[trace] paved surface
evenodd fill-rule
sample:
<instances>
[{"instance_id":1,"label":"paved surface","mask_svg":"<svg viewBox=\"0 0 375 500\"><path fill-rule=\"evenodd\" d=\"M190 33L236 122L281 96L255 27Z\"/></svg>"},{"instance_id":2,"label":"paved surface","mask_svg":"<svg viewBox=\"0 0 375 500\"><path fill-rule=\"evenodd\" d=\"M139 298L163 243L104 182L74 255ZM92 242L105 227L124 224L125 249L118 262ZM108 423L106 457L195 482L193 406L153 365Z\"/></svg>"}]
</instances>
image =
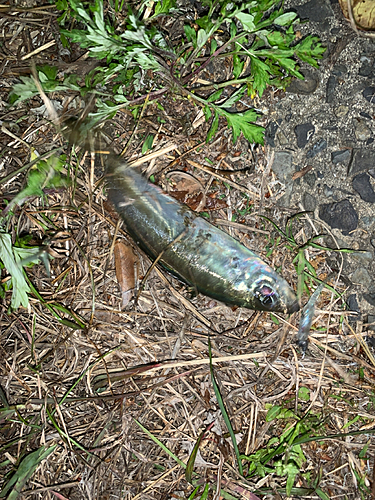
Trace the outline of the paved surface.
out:
<instances>
[{"instance_id":1,"label":"paved surface","mask_svg":"<svg viewBox=\"0 0 375 500\"><path fill-rule=\"evenodd\" d=\"M375 238L375 148L374 136L375 128L375 41L365 36L358 36L344 17L336 0L312 0L304 4L296 0L290 0L285 2L285 9L297 10L301 20L308 19L308 23L301 25L301 36L310 33L319 35L327 50L319 69L303 66L306 81L293 81L285 96L281 98L269 112L269 124L267 128L267 143L275 152L273 171L286 186L285 195L278 201L281 205L294 211L303 209L313 211L314 218L324 221L331 231L340 247L361 250L344 256L343 277L349 288L348 306L359 311L364 322L375 322L375 267L374 260ZM339 260L333 256L330 263L333 269L339 269ZM308 172L295 180L291 180L297 171ZM331 237L326 242L332 247L336 247Z\"/></svg>"}]
</instances>

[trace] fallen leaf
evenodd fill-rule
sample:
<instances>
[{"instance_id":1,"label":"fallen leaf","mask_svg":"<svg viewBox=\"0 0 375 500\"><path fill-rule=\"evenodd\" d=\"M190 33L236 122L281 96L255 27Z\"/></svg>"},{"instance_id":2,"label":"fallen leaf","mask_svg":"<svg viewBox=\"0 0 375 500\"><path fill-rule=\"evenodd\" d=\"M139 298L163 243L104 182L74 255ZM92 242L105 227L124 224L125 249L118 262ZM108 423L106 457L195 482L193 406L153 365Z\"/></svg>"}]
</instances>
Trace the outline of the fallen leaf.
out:
<instances>
[{"instance_id":1,"label":"fallen leaf","mask_svg":"<svg viewBox=\"0 0 375 500\"><path fill-rule=\"evenodd\" d=\"M116 276L122 295L122 308L124 308L129 302L133 295L134 290L137 277L138 260L132 248L129 244L125 244L122 240L117 240L114 247L115 265Z\"/></svg>"}]
</instances>

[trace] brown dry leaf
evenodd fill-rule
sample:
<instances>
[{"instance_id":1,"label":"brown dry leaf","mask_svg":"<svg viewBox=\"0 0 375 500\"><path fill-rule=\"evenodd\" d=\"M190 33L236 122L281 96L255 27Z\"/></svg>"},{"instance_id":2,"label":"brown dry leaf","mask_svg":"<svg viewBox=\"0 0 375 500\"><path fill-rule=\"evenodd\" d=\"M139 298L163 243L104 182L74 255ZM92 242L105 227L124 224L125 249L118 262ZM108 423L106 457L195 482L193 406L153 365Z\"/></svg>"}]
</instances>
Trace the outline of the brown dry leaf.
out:
<instances>
[{"instance_id":1,"label":"brown dry leaf","mask_svg":"<svg viewBox=\"0 0 375 500\"><path fill-rule=\"evenodd\" d=\"M137 273L138 261L132 247L121 240L117 240L114 247L116 277L122 293L122 308L124 308L129 302L132 297L137 277Z\"/></svg>"},{"instance_id":2,"label":"brown dry leaf","mask_svg":"<svg viewBox=\"0 0 375 500\"><path fill-rule=\"evenodd\" d=\"M375 30L375 2L372 0L351 0L352 12L355 23L357 28L365 30ZM350 19L347 0L339 0L340 5L346 18Z\"/></svg>"}]
</instances>

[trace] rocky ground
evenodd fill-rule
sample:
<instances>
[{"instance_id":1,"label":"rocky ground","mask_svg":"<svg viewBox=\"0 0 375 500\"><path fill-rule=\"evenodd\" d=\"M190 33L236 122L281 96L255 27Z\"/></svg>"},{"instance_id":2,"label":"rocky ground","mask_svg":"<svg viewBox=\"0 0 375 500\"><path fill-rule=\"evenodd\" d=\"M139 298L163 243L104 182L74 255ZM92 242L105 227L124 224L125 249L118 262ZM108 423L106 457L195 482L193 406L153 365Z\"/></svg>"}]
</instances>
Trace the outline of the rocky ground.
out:
<instances>
[{"instance_id":1,"label":"rocky ground","mask_svg":"<svg viewBox=\"0 0 375 500\"><path fill-rule=\"evenodd\" d=\"M300 19L310 21L302 27L302 32L316 33L328 48L318 70L305 68L305 81L295 80L269 112L269 122L266 135L268 146L275 150L275 158L272 168L280 181L286 185L285 194L279 200L280 206L296 210L307 210L329 226L340 248L349 248L356 251L345 255L342 273L349 290L348 307L359 312L361 320L370 323L375 321L374 249L375 245L375 194L374 190L375 168L374 130L375 106L375 42L373 38L355 32L343 15L337 0L312 0L303 4L297 0L286 1L285 7L297 10ZM332 261L333 268L338 266Z\"/></svg>"}]
</instances>

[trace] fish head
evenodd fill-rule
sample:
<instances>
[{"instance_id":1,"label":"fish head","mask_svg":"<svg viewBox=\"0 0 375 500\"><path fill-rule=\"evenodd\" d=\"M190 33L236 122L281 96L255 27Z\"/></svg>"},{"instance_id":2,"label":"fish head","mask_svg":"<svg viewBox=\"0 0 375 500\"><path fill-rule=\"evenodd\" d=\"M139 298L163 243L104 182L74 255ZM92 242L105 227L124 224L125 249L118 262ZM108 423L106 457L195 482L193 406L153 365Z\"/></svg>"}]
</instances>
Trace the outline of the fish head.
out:
<instances>
[{"instance_id":1,"label":"fish head","mask_svg":"<svg viewBox=\"0 0 375 500\"><path fill-rule=\"evenodd\" d=\"M254 309L259 310L274 312L292 313L299 310L299 305L295 294L286 281L270 269L271 272L263 274L256 279L253 284Z\"/></svg>"}]
</instances>

